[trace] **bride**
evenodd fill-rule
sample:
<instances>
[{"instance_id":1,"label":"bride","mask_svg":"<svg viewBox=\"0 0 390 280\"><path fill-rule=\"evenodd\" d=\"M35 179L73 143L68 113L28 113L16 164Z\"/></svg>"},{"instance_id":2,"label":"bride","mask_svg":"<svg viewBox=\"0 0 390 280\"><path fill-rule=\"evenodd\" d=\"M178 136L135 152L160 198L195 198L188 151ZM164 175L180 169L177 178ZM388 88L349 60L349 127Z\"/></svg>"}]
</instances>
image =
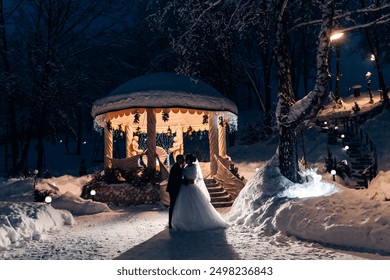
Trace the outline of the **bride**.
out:
<instances>
[{"instance_id":1,"label":"bride","mask_svg":"<svg viewBox=\"0 0 390 280\"><path fill-rule=\"evenodd\" d=\"M227 224L213 206L210 202L210 196L204 182L199 164L194 155L188 153L185 157L186 165L183 171L183 183L180 189L175 205L172 218L172 225L173 229L188 231L195 231L222 228L227 228Z\"/></svg>"}]
</instances>

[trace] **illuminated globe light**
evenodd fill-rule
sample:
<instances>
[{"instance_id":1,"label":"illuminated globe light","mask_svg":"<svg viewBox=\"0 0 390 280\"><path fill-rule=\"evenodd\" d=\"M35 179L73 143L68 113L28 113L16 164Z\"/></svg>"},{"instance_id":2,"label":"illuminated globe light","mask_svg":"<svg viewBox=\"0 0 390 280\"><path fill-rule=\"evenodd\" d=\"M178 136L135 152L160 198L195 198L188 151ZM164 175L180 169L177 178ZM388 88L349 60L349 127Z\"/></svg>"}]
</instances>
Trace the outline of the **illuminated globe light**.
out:
<instances>
[{"instance_id":1,"label":"illuminated globe light","mask_svg":"<svg viewBox=\"0 0 390 280\"><path fill-rule=\"evenodd\" d=\"M375 55L373 54L371 54L370 59L371 61L375 61Z\"/></svg>"},{"instance_id":2,"label":"illuminated globe light","mask_svg":"<svg viewBox=\"0 0 390 280\"><path fill-rule=\"evenodd\" d=\"M85 142L84 140L82 144L87 144L86 140Z\"/></svg>"},{"instance_id":3,"label":"illuminated globe light","mask_svg":"<svg viewBox=\"0 0 390 280\"><path fill-rule=\"evenodd\" d=\"M342 133L340 137L343 139L345 138L345 135L343 134Z\"/></svg>"},{"instance_id":4,"label":"illuminated globe light","mask_svg":"<svg viewBox=\"0 0 390 280\"><path fill-rule=\"evenodd\" d=\"M256 168L255 171L258 172L259 170L259 168Z\"/></svg>"},{"instance_id":5,"label":"illuminated globe light","mask_svg":"<svg viewBox=\"0 0 390 280\"><path fill-rule=\"evenodd\" d=\"M52 198L50 196L46 196L45 198L45 202L48 204L50 204L52 202Z\"/></svg>"},{"instance_id":6,"label":"illuminated globe light","mask_svg":"<svg viewBox=\"0 0 390 280\"><path fill-rule=\"evenodd\" d=\"M323 124L326 125L329 123L326 121L325 120Z\"/></svg>"},{"instance_id":7,"label":"illuminated globe light","mask_svg":"<svg viewBox=\"0 0 390 280\"><path fill-rule=\"evenodd\" d=\"M332 169L334 170L331 170L331 174L333 177L333 181L335 181L336 170Z\"/></svg>"},{"instance_id":8,"label":"illuminated globe light","mask_svg":"<svg viewBox=\"0 0 390 280\"><path fill-rule=\"evenodd\" d=\"M38 175L39 172L36 168L33 173L35 174L33 175Z\"/></svg>"},{"instance_id":9,"label":"illuminated globe light","mask_svg":"<svg viewBox=\"0 0 390 280\"><path fill-rule=\"evenodd\" d=\"M339 129L338 126L334 126L336 127L333 129L338 130Z\"/></svg>"},{"instance_id":10,"label":"illuminated globe light","mask_svg":"<svg viewBox=\"0 0 390 280\"><path fill-rule=\"evenodd\" d=\"M64 141L61 139L60 138L59 143L62 143Z\"/></svg>"},{"instance_id":11,"label":"illuminated globe light","mask_svg":"<svg viewBox=\"0 0 390 280\"><path fill-rule=\"evenodd\" d=\"M333 41L337 40L343 37L344 33L340 32L335 32L337 33L333 33L330 37L330 40Z\"/></svg>"},{"instance_id":12,"label":"illuminated globe light","mask_svg":"<svg viewBox=\"0 0 390 280\"><path fill-rule=\"evenodd\" d=\"M95 196L96 195L96 191L95 190L91 190L90 193L91 196Z\"/></svg>"}]
</instances>

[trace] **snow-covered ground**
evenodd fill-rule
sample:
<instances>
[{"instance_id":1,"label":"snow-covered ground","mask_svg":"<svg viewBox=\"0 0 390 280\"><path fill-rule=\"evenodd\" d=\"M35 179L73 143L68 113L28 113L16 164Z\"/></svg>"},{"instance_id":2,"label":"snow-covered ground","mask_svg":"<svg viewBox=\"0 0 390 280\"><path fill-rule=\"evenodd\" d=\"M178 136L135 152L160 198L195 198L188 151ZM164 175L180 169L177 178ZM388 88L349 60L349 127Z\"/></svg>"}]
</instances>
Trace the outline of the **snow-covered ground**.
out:
<instances>
[{"instance_id":1,"label":"snow-covered ground","mask_svg":"<svg viewBox=\"0 0 390 280\"><path fill-rule=\"evenodd\" d=\"M306 150L310 152L310 167L315 169L307 171L308 182L301 184L293 184L279 174L277 160L273 155L276 150L277 141L273 138L266 142L247 146L240 145L230 148L229 153L248 182L231 208L219 209L231 226L226 230L187 233L167 230L168 210L162 205L148 205L128 207L118 207L80 198L81 187L91 176L76 177L68 175L59 176L39 181L35 188L52 190L53 200L50 204L33 202L33 179L0 179L0 260L77 259L92 260L127 259L241 259L249 260L266 259L270 260L299 259L389 259L390 249L390 175L387 162L389 149L385 144L380 146L381 157L379 163L380 172L367 190L354 190L346 188L339 176L334 183L330 175L322 172L325 145L321 144L323 135L314 128L306 132ZM389 137L390 130L374 128L388 127L390 122L389 113L386 111L366 124L365 130L374 132L378 146Z\"/></svg>"}]
</instances>

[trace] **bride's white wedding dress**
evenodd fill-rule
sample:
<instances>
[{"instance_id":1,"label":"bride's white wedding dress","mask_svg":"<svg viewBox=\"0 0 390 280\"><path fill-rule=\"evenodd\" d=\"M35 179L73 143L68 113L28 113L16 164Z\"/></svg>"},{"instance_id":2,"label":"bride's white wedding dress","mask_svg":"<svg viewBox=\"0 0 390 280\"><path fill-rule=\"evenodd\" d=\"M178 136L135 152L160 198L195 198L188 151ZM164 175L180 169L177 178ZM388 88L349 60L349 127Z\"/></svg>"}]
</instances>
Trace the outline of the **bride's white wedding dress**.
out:
<instances>
[{"instance_id":1,"label":"bride's white wedding dress","mask_svg":"<svg viewBox=\"0 0 390 280\"><path fill-rule=\"evenodd\" d=\"M173 229L187 231L195 231L229 227L228 225L212 205L210 202L210 197L201 175L200 168L195 164L186 166L183 170L183 175L185 179L194 180L194 184L182 185L179 192L175 205L172 218L172 225Z\"/></svg>"}]
</instances>

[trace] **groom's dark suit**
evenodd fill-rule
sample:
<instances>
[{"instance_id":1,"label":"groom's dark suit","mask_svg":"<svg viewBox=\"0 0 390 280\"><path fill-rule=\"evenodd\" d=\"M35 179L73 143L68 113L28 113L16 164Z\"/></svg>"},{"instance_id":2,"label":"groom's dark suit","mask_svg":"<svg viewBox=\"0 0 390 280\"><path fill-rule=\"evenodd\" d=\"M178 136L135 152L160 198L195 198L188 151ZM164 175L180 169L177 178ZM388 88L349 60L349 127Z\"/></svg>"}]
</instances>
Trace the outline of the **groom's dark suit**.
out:
<instances>
[{"instance_id":1,"label":"groom's dark suit","mask_svg":"<svg viewBox=\"0 0 390 280\"><path fill-rule=\"evenodd\" d=\"M167 187L166 191L168 192L170 197L169 216L169 226L171 229L172 216L174 207L178 193L179 193L180 187L182 184L182 168L179 163L176 162L172 167L169 175Z\"/></svg>"}]
</instances>

